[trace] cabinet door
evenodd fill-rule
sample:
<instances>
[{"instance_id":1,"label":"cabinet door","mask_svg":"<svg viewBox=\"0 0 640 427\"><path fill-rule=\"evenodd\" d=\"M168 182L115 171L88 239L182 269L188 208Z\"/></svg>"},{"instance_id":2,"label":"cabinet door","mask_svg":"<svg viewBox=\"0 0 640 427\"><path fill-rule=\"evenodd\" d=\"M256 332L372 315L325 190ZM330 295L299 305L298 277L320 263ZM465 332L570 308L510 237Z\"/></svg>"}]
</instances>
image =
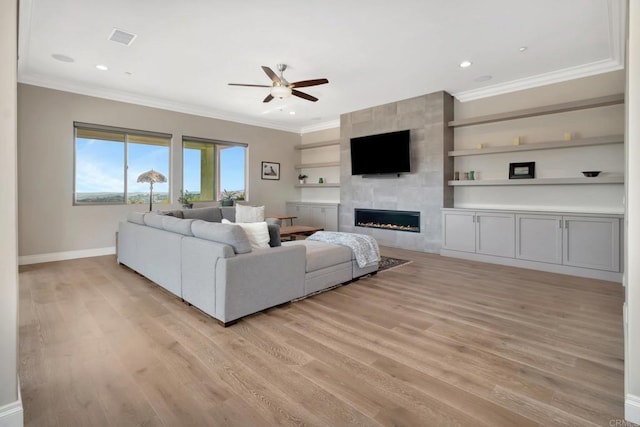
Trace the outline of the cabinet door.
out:
<instances>
[{"instance_id":1,"label":"cabinet door","mask_svg":"<svg viewBox=\"0 0 640 427\"><path fill-rule=\"evenodd\" d=\"M338 231L338 210L337 206L328 206L323 208L325 211L325 220L324 229L327 231Z\"/></svg>"},{"instance_id":2,"label":"cabinet door","mask_svg":"<svg viewBox=\"0 0 640 427\"><path fill-rule=\"evenodd\" d=\"M612 271L620 271L620 249L619 218L580 217L564 216L564 264L573 266Z\"/></svg>"},{"instance_id":3,"label":"cabinet door","mask_svg":"<svg viewBox=\"0 0 640 427\"><path fill-rule=\"evenodd\" d=\"M538 215L516 214L516 258L526 260L561 264L563 259L562 248L562 238L563 234L562 221L562 217L553 215Z\"/></svg>"},{"instance_id":4,"label":"cabinet door","mask_svg":"<svg viewBox=\"0 0 640 427\"><path fill-rule=\"evenodd\" d=\"M445 249L468 252L475 252L476 245L475 240L476 235L475 228L475 212L443 211L443 248Z\"/></svg>"},{"instance_id":5,"label":"cabinet door","mask_svg":"<svg viewBox=\"0 0 640 427\"><path fill-rule=\"evenodd\" d=\"M293 224L298 225L305 225L310 226L313 218L310 206L306 205L294 204L287 204L287 214L297 218L293 220Z\"/></svg>"},{"instance_id":6,"label":"cabinet door","mask_svg":"<svg viewBox=\"0 0 640 427\"><path fill-rule=\"evenodd\" d=\"M515 218L514 214L505 213L484 212L480 213L476 213L476 252L480 254L508 257L514 258L515 254Z\"/></svg>"}]
</instances>

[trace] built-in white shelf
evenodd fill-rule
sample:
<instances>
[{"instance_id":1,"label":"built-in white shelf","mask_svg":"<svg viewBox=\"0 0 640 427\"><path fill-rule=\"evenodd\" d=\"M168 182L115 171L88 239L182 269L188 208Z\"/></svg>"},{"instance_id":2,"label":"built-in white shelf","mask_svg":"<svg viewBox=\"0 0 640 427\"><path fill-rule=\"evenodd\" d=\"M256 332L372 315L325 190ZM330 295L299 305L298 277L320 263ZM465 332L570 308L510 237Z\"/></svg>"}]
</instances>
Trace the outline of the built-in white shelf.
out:
<instances>
[{"instance_id":1,"label":"built-in white shelf","mask_svg":"<svg viewBox=\"0 0 640 427\"><path fill-rule=\"evenodd\" d=\"M340 140L334 140L330 141L326 141L314 143L298 145L294 147L297 150L303 150L316 148L332 146L339 146L340 144Z\"/></svg>"},{"instance_id":2,"label":"built-in white shelf","mask_svg":"<svg viewBox=\"0 0 640 427\"><path fill-rule=\"evenodd\" d=\"M554 149L569 148L624 143L624 135L611 135L604 136L571 140L552 141L537 143L518 145L491 147L487 147L479 149L457 150L448 152L448 156L452 157L463 156L470 156L492 154L512 152L535 151L535 150Z\"/></svg>"},{"instance_id":3,"label":"built-in white shelf","mask_svg":"<svg viewBox=\"0 0 640 427\"><path fill-rule=\"evenodd\" d=\"M317 163L297 164L295 165L295 169L313 168L330 167L337 167L341 166L339 161L334 161L336 162L325 162Z\"/></svg>"},{"instance_id":4,"label":"built-in white shelf","mask_svg":"<svg viewBox=\"0 0 640 427\"><path fill-rule=\"evenodd\" d=\"M323 188L321 187L330 188L339 188L341 184L337 183L333 183L313 184L307 183L309 184L296 184L295 187L300 188Z\"/></svg>"},{"instance_id":5,"label":"built-in white shelf","mask_svg":"<svg viewBox=\"0 0 640 427\"><path fill-rule=\"evenodd\" d=\"M448 127L458 127L483 124L538 116L600 107L620 104L624 103L624 93L601 97L546 106L526 109L509 112L480 116L473 118L454 120L448 123Z\"/></svg>"},{"instance_id":6,"label":"built-in white shelf","mask_svg":"<svg viewBox=\"0 0 640 427\"><path fill-rule=\"evenodd\" d=\"M624 176L618 175L612 176L601 176L588 178L586 177L552 178L518 179L475 180L452 180L448 181L448 185L453 186L496 186L519 185L581 185L604 184L624 184Z\"/></svg>"}]
</instances>

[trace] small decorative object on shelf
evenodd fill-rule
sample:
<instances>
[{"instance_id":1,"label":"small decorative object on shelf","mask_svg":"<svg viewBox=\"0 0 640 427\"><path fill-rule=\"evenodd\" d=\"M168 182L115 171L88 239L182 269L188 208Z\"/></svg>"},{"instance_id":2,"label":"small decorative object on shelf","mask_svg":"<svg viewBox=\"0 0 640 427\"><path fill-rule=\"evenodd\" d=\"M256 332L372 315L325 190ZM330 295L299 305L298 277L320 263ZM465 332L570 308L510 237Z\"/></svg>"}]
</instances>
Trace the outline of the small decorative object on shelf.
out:
<instances>
[{"instance_id":1,"label":"small decorative object on shelf","mask_svg":"<svg viewBox=\"0 0 640 427\"><path fill-rule=\"evenodd\" d=\"M520 145L520 137L515 137L513 140L513 145L516 146Z\"/></svg>"},{"instance_id":2,"label":"small decorative object on shelf","mask_svg":"<svg viewBox=\"0 0 640 427\"><path fill-rule=\"evenodd\" d=\"M522 162L518 163L509 163L509 179L531 179L535 178L535 162Z\"/></svg>"},{"instance_id":3,"label":"small decorative object on shelf","mask_svg":"<svg viewBox=\"0 0 640 427\"><path fill-rule=\"evenodd\" d=\"M462 180L469 180L469 174L468 172L464 172L463 175Z\"/></svg>"},{"instance_id":4,"label":"small decorative object on shelf","mask_svg":"<svg viewBox=\"0 0 640 427\"><path fill-rule=\"evenodd\" d=\"M319 184L324 184L324 180L321 176L318 181Z\"/></svg>"},{"instance_id":5,"label":"small decorative object on shelf","mask_svg":"<svg viewBox=\"0 0 640 427\"><path fill-rule=\"evenodd\" d=\"M569 141L572 140L572 133L570 132L565 132L564 135L564 139L565 141Z\"/></svg>"},{"instance_id":6,"label":"small decorative object on shelf","mask_svg":"<svg viewBox=\"0 0 640 427\"><path fill-rule=\"evenodd\" d=\"M469 180L475 180L475 171L471 170L473 171L469 171Z\"/></svg>"},{"instance_id":7,"label":"small decorative object on shelf","mask_svg":"<svg viewBox=\"0 0 640 427\"><path fill-rule=\"evenodd\" d=\"M483 144L481 143L479 144L477 144L476 147L477 149L481 149L483 148Z\"/></svg>"},{"instance_id":8,"label":"small decorative object on shelf","mask_svg":"<svg viewBox=\"0 0 640 427\"><path fill-rule=\"evenodd\" d=\"M582 171L582 174L586 177L596 177L602 172L600 171Z\"/></svg>"},{"instance_id":9,"label":"small decorative object on shelf","mask_svg":"<svg viewBox=\"0 0 640 427\"><path fill-rule=\"evenodd\" d=\"M460 180L460 172L456 171L454 173L454 180Z\"/></svg>"},{"instance_id":10,"label":"small decorative object on shelf","mask_svg":"<svg viewBox=\"0 0 640 427\"><path fill-rule=\"evenodd\" d=\"M305 174L300 174L298 175L299 183L301 184L305 184L306 180L309 177Z\"/></svg>"}]
</instances>

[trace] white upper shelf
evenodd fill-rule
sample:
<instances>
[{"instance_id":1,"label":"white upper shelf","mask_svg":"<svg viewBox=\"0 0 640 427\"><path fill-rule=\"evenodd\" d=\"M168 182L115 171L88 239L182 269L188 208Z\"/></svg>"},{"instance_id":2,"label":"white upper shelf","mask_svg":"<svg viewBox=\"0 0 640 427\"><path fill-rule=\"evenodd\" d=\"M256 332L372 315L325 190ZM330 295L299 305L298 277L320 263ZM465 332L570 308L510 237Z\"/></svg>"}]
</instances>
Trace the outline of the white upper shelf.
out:
<instances>
[{"instance_id":1,"label":"white upper shelf","mask_svg":"<svg viewBox=\"0 0 640 427\"><path fill-rule=\"evenodd\" d=\"M606 106L620 104L624 103L624 94L617 94L608 96L564 103L547 106L526 109L503 113L494 114L465 119L453 120L448 123L448 127L458 127L483 124L538 116L586 109Z\"/></svg>"},{"instance_id":2,"label":"white upper shelf","mask_svg":"<svg viewBox=\"0 0 640 427\"><path fill-rule=\"evenodd\" d=\"M620 175L610 175L612 176L585 177L551 178L519 179L505 179L483 180L456 180L448 181L448 185L453 186L496 186L519 185L569 185L592 184L624 184L624 176Z\"/></svg>"},{"instance_id":3,"label":"white upper shelf","mask_svg":"<svg viewBox=\"0 0 640 427\"><path fill-rule=\"evenodd\" d=\"M333 140L331 141L325 141L316 143L304 144L298 145L294 147L297 150L303 150L316 148L332 146L336 146L340 145L340 140Z\"/></svg>"},{"instance_id":4,"label":"white upper shelf","mask_svg":"<svg viewBox=\"0 0 640 427\"><path fill-rule=\"evenodd\" d=\"M555 149L577 147L623 143L624 135L610 135L606 136L569 140L551 141L547 142L507 146L491 147L476 149L449 151L447 155L451 157L462 156L481 155L511 152L530 151L549 149Z\"/></svg>"}]
</instances>

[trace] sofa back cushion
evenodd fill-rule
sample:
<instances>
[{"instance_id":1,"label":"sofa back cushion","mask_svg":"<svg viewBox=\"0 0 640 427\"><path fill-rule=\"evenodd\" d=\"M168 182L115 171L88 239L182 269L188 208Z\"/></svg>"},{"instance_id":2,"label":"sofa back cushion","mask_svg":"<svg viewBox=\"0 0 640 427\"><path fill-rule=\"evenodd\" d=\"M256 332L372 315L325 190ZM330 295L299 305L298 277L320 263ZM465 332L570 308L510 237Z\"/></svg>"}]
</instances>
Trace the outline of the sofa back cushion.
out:
<instances>
[{"instance_id":1,"label":"sofa back cushion","mask_svg":"<svg viewBox=\"0 0 640 427\"><path fill-rule=\"evenodd\" d=\"M234 207L220 207L222 218L235 223L236 221L236 208Z\"/></svg>"},{"instance_id":2,"label":"sofa back cushion","mask_svg":"<svg viewBox=\"0 0 640 427\"><path fill-rule=\"evenodd\" d=\"M164 229L163 222L164 215L159 215L154 212L152 212L144 214L144 224L151 227L159 229Z\"/></svg>"},{"instance_id":3,"label":"sofa back cushion","mask_svg":"<svg viewBox=\"0 0 640 427\"><path fill-rule=\"evenodd\" d=\"M220 222L222 218L222 215L219 207L205 207L203 208L186 209L182 210L182 214L184 219L196 219L211 222Z\"/></svg>"},{"instance_id":4,"label":"sofa back cushion","mask_svg":"<svg viewBox=\"0 0 640 427\"><path fill-rule=\"evenodd\" d=\"M144 220L145 213L143 212L128 212L127 217L128 222L136 223L137 224L141 225L145 225Z\"/></svg>"},{"instance_id":5,"label":"sofa back cushion","mask_svg":"<svg viewBox=\"0 0 640 427\"><path fill-rule=\"evenodd\" d=\"M162 216L162 222L164 230L180 234L187 236L193 236L191 229L191 223L196 220L190 219L180 219L175 217L169 216Z\"/></svg>"},{"instance_id":6,"label":"sofa back cushion","mask_svg":"<svg viewBox=\"0 0 640 427\"><path fill-rule=\"evenodd\" d=\"M201 220L194 220L191 225L191 230L194 236L196 237L221 243L231 246L236 254L242 254L251 252L251 244L244 230L239 226L235 224L223 224L215 222L208 222Z\"/></svg>"}]
</instances>

